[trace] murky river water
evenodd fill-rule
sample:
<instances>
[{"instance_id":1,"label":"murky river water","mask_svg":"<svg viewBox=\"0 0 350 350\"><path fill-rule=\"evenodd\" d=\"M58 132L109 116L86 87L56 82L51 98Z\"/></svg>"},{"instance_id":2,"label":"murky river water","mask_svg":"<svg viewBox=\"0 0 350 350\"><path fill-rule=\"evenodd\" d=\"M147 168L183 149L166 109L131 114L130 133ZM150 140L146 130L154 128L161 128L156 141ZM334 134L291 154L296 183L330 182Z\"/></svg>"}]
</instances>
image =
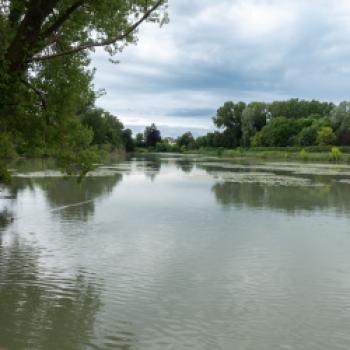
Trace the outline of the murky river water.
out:
<instances>
[{"instance_id":1,"label":"murky river water","mask_svg":"<svg viewBox=\"0 0 350 350\"><path fill-rule=\"evenodd\" d=\"M41 163L25 162L14 165L17 174L11 186L1 191L0 246L0 348L8 350L148 349L157 350L207 349L248 350L294 349L333 350L350 348L350 166L295 163L236 162L211 158L165 155L132 158L100 168L78 185L74 178L64 179Z\"/></svg>"}]
</instances>

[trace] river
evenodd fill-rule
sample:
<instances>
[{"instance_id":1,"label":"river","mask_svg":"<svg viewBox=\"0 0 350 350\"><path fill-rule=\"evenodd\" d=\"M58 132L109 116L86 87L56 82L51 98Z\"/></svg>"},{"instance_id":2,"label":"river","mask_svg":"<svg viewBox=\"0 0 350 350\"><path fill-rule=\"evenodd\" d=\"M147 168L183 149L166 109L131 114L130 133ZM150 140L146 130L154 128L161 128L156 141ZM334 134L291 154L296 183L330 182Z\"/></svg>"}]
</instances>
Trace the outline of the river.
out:
<instances>
[{"instance_id":1,"label":"river","mask_svg":"<svg viewBox=\"0 0 350 350\"><path fill-rule=\"evenodd\" d=\"M74 178L65 178L45 161L20 161L13 165L15 176L11 185L0 191L0 350L77 350L81 349L166 350L199 349L250 350L334 350L350 348L350 165L233 160L191 155L165 155L133 156L126 160L111 162L98 168L80 183Z\"/></svg>"}]
</instances>

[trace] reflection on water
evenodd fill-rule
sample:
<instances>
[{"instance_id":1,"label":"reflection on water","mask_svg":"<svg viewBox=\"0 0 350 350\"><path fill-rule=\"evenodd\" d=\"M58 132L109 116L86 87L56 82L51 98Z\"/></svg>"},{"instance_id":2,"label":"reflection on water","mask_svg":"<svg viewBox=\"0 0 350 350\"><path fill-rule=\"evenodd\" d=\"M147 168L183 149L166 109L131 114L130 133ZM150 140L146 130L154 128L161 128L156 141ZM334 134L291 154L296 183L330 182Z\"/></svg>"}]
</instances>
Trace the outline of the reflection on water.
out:
<instances>
[{"instance_id":1,"label":"reflection on water","mask_svg":"<svg viewBox=\"0 0 350 350\"><path fill-rule=\"evenodd\" d=\"M316 187L296 187L292 188L283 186L263 186L256 184L222 182L218 182L213 185L212 189L218 202L226 207L235 206L246 206L254 208L268 208L288 211L293 212L303 210L329 209L334 208L336 211L350 213L350 186L347 184L336 183L332 185L328 185Z\"/></svg>"},{"instance_id":2,"label":"reflection on water","mask_svg":"<svg viewBox=\"0 0 350 350\"><path fill-rule=\"evenodd\" d=\"M43 162L22 162L14 166L18 175L10 187L1 189L0 208L0 347L8 350L81 349L160 349L228 349L291 349L348 350L350 342L350 254L350 166L305 164L239 162L194 156L162 155L143 155L107 164L94 172L80 183L74 178L65 179L54 171L54 165Z\"/></svg>"},{"instance_id":3,"label":"reflection on water","mask_svg":"<svg viewBox=\"0 0 350 350\"><path fill-rule=\"evenodd\" d=\"M65 277L45 275L45 267L39 266L38 259L39 253L31 245L20 242L20 238L14 237L10 245L0 246L0 348L15 350L24 349L85 349L87 344L92 341L95 319L100 303L98 292L95 287L96 279L92 285L84 276L83 272L71 277Z\"/></svg>"}]
</instances>

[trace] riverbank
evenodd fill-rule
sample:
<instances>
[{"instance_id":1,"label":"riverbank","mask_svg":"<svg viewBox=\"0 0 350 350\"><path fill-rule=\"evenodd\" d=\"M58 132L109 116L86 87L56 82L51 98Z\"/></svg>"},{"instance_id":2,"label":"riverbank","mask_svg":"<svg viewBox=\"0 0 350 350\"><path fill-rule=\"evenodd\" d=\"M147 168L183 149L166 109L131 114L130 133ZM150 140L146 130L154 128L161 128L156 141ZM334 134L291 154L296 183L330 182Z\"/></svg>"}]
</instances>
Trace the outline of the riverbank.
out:
<instances>
[{"instance_id":1,"label":"riverbank","mask_svg":"<svg viewBox=\"0 0 350 350\"><path fill-rule=\"evenodd\" d=\"M282 159L312 161L335 162L350 162L350 148L346 147L335 147L323 148L312 147L308 148L259 148L245 149L241 148L233 149L201 149L190 152L195 153L208 155L238 158L250 158L273 159Z\"/></svg>"},{"instance_id":2,"label":"riverbank","mask_svg":"<svg viewBox=\"0 0 350 350\"><path fill-rule=\"evenodd\" d=\"M350 162L350 147L321 146L307 147L304 148L294 147L272 148L274 147L258 148L238 148L234 149L214 148L184 149L180 150L177 148L172 152L171 148L167 148L164 152L157 149L151 149L141 148L136 150L136 153L171 153L194 154L232 158L250 158L265 159L288 160L316 161L327 162L340 162L345 163Z\"/></svg>"}]
</instances>

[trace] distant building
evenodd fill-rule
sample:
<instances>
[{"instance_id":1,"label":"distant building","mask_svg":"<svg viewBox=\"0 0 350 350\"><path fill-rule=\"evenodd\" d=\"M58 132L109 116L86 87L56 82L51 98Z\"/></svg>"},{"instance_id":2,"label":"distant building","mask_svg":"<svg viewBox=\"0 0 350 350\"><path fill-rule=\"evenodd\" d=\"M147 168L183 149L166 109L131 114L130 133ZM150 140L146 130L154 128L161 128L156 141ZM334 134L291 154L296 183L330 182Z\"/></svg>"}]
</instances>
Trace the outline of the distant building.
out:
<instances>
[{"instance_id":1,"label":"distant building","mask_svg":"<svg viewBox=\"0 0 350 350\"><path fill-rule=\"evenodd\" d=\"M176 139L172 137L167 137L163 138L163 141L171 145L175 145L176 143Z\"/></svg>"}]
</instances>

